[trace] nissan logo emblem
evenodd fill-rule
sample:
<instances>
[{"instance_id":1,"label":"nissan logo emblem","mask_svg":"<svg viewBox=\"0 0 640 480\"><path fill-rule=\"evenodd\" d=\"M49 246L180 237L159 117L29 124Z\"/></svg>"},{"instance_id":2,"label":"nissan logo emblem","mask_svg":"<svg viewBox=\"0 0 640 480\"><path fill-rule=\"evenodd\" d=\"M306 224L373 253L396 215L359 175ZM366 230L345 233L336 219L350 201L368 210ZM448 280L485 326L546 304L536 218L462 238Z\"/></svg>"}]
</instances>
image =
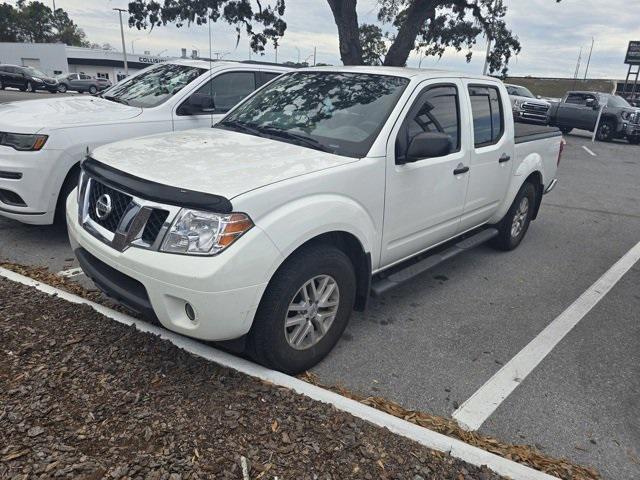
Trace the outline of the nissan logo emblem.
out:
<instances>
[{"instance_id":1,"label":"nissan logo emblem","mask_svg":"<svg viewBox=\"0 0 640 480\"><path fill-rule=\"evenodd\" d=\"M112 202L111 197L107 194L102 194L97 200L95 206L95 213L98 219L103 220L111 214L112 210Z\"/></svg>"}]
</instances>

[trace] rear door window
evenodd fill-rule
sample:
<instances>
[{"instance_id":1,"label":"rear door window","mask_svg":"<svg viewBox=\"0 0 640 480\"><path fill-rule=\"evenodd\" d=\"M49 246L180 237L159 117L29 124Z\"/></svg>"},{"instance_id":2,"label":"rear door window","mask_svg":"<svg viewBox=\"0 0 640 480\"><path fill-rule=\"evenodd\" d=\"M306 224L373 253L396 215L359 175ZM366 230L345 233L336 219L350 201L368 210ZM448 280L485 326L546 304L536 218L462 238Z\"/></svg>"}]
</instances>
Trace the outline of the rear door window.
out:
<instances>
[{"instance_id":1,"label":"rear door window","mask_svg":"<svg viewBox=\"0 0 640 480\"><path fill-rule=\"evenodd\" d=\"M501 98L497 87L489 86L470 85L469 88L472 110L474 131L474 139L475 147L480 147L492 145L498 142L504 132L504 118Z\"/></svg>"},{"instance_id":2,"label":"rear door window","mask_svg":"<svg viewBox=\"0 0 640 480\"><path fill-rule=\"evenodd\" d=\"M585 105L586 103L586 98L584 94L572 93L567 96L565 103L573 104L578 105Z\"/></svg>"}]
</instances>

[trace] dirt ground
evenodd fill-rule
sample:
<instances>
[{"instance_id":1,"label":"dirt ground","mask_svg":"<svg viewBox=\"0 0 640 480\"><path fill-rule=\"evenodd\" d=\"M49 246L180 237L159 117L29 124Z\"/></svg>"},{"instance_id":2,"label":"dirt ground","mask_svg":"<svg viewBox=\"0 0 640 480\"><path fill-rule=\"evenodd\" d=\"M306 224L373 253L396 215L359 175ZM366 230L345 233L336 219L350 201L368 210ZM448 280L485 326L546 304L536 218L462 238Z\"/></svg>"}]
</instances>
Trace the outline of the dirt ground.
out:
<instances>
[{"instance_id":1,"label":"dirt ground","mask_svg":"<svg viewBox=\"0 0 640 480\"><path fill-rule=\"evenodd\" d=\"M0 478L74 478L193 479L200 478L243 479L242 456L246 459L250 479L329 479L362 478L488 480L501 478L485 468L476 468L444 454L433 451L318 402L221 367L181 351L169 343L106 319L89 307L72 304L0 278Z\"/></svg>"}]
</instances>

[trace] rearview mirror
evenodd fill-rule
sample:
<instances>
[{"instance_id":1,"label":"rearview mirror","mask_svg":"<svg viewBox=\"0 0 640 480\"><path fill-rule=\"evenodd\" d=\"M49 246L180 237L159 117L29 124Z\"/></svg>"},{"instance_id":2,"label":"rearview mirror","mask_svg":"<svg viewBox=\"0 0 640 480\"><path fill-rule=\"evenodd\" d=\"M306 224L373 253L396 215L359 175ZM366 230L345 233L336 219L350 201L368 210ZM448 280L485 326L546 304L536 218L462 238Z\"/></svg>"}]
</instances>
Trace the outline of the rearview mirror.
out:
<instances>
[{"instance_id":1,"label":"rearview mirror","mask_svg":"<svg viewBox=\"0 0 640 480\"><path fill-rule=\"evenodd\" d=\"M414 162L423 159L437 157L447 155L451 150L451 140L449 134L438 132L424 132L415 136L411 141L409 145L406 158L406 162Z\"/></svg>"}]
</instances>

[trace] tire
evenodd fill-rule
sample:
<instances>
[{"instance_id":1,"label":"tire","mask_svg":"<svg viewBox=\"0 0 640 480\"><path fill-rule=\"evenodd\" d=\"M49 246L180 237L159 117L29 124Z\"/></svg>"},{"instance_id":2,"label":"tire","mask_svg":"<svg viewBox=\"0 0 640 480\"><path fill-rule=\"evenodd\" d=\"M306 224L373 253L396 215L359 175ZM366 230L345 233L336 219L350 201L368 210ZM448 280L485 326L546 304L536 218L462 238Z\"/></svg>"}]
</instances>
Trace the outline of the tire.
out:
<instances>
[{"instance_id":1,"label":"tire","mask_svg":"<svg viewBox=\"0 0 640 480\"><path fill-rule=\"evenodd\" d=\"M560 127L560 131L565 135L569 134L574 129L572 128L564 127Z\"/></svg>"},{"instance_id":2,"label":"tire","mask_svg":"<svg viewBox=\"0 0 640 480\"><path fill-rule=\"evenodd\" d=\"M346 254L332 245L319 244L306 247L295 253L280 267L271 280L262 298L247 340L247 351L257 362L274 369L290 374L295 374L305 371L317 364L328 354L338 341L346 327L354 306L356 287L356 277L352 263ZM312 287L308 282L313 281L316 288L320 290L326 278L325 294L331 293L326 304L334 303L337 298L338 304L330 307L323 307L319 303L311 307L311 311L305 309L302 290L305 285L309 297L313 299ZM336 314L324 334L320 331L319 316L313 316L315 312L326 315ZM301 319L298 323L285 327L285 320ZM314 321L308 320L307 314L312 314ZM330 289L332 280L337 288Z\"/></svg>"},{"instance_id":3,"label":"tire","mask_svg":"<svg viewBox=\"0 0 640 480\"><path fill-rule=\"evenodd\" d=\"M613 138L615 127L614 123L611 120L605 119L600 121L596 135L596 139L600 141L606 142L610 142Z\"/></svg>"},{"instance_id":4,"label":"tire","mask_svg":"<svg viewBox=\"0 0 640 480\"><path fill-rule=\"evenodd\" d=\"M0 90L4 90L5 88L5 86L2 80L0 78Z\"/></svg>"},{"instance_id":5,"label":"tire","mask_svg":"<svg viewBox=\"0 0 640 480\"><path fill-rule=\"evenodd\" d=\"M89 93L92 95L95 95L98 91L97 87L93 86L92 85L89 89Z\"/></svg>"},{"instance_id":6,"label":"tire","mask_svg":"<svg viewBox=\"0 0 640 480\"><path fill-rule=\"evenodd\" d=\"M633 145L637 145L640 144L640 135L633 135L635 136L631 136L627 137L628 142Z\"/></svg>"},{"instance_id":7,"label":"tire","mask_svg":"<svg viewBox=\"0 0 640 480\"><path fill-rule=\"evenodd\" d=\"M60 84L58 88L58 92L62 93L66 93L67 91L67 86L63 84Z\"/></svg>"},{"instance_id":8,"label":"tire","mask_svg":"<svg viewBox=\"0 0 640 480\"><path fill-rule=\"evenodd\" d=\"M68 197L77 186L79 178L80 168L74 167L68 174L62 186L58 197L54 219L54 225L61 227L66 228L66 202Z\"/></svg>"},{"instance_id":9,"label":"tire","mask_svg":"<svg viewBox=\"0 0 640 480\"><path fill-rule=\"evenodd\" d=\"M19 87L19 89L21 92L25 92L27 89L26 84L25 86Z\"/></svg>"},{"instance_id":10,"label":"tire","mask_svg":"<svg viewBox=\"0 0 640 480\"><path fill-rule=\"evenodd\" d=\"M492 246L500 250L509 251L517 248L522 241L528 230L536 203L536 187L530 182L526 182L521 188L515 198L513 203L505 216L497 226L499 232L498 236L494 237L491 242ZM518 226L515 225L517 220Z\"/></svg>"}]
</instances>

